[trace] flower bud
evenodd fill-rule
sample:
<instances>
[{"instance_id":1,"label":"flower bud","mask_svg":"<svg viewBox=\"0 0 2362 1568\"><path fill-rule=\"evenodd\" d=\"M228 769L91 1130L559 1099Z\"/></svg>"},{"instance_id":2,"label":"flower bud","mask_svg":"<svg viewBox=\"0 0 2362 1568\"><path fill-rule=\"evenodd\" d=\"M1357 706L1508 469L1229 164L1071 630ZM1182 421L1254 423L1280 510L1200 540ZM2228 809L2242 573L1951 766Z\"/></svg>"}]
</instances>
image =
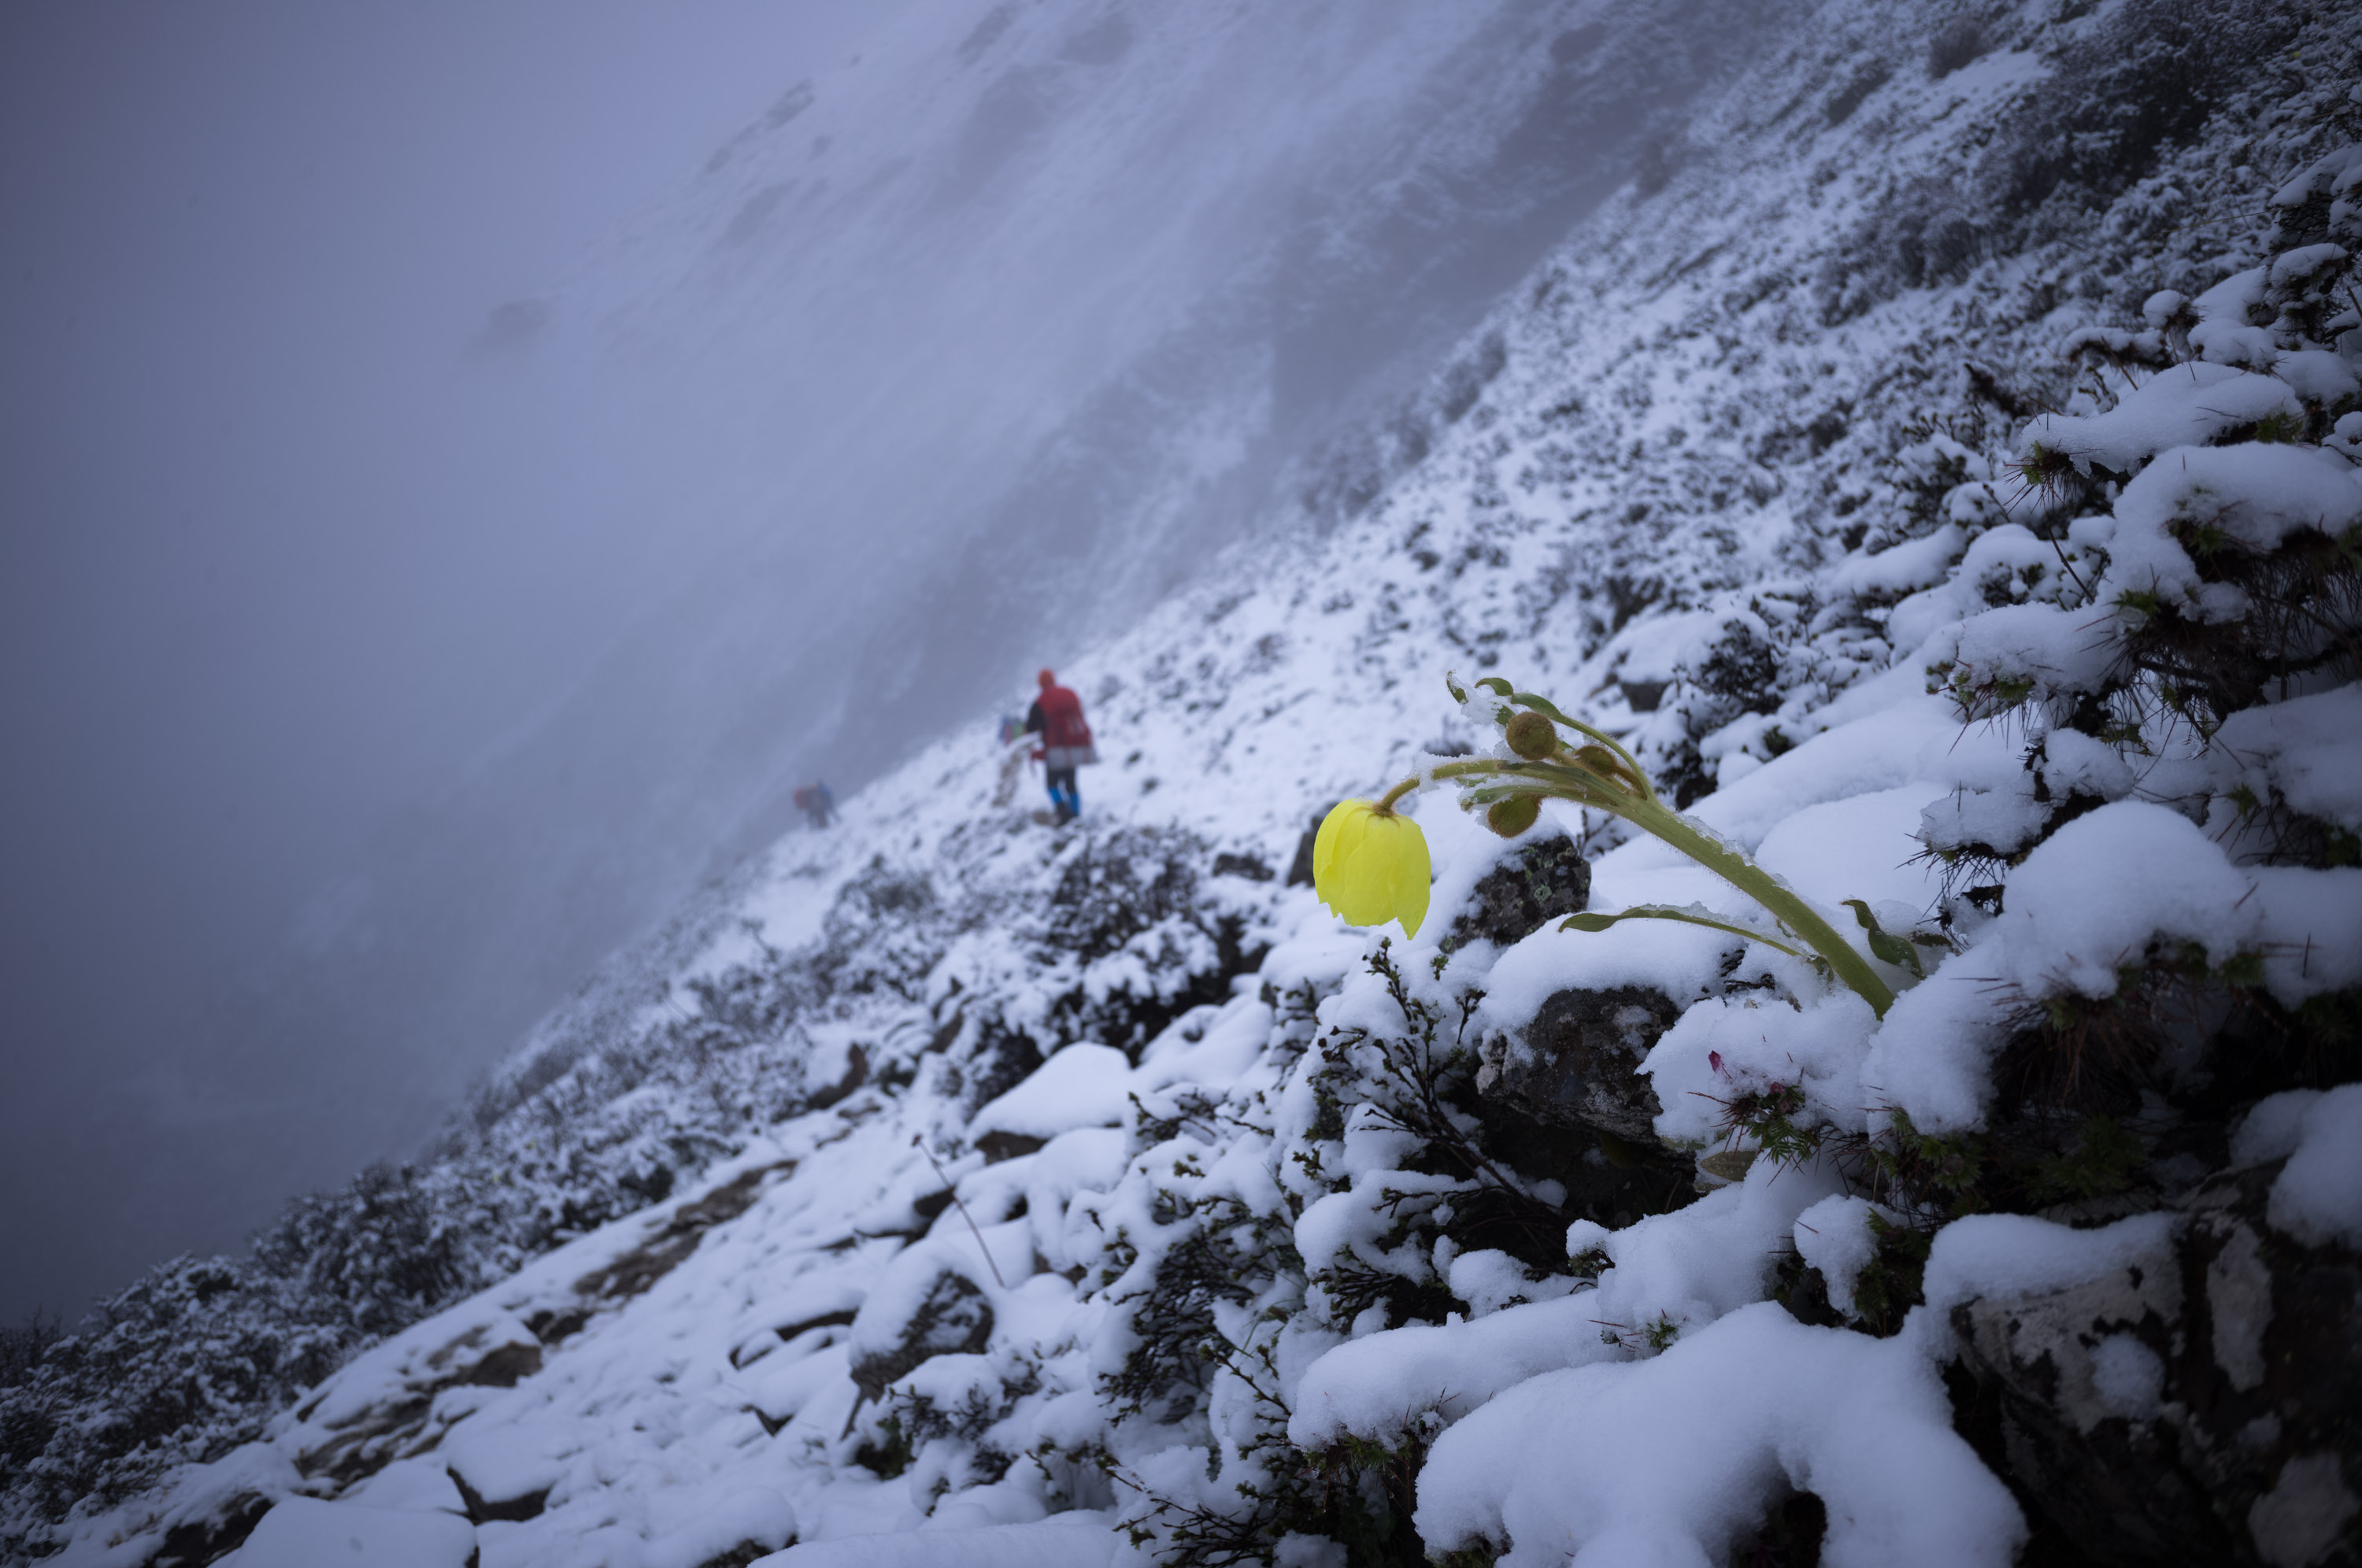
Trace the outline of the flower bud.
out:
<instances>
[{"instance_id":1,"label":"flower bud","mask_svg":"<svg viewBox=\"0 0 2362 1568\"><path fill-rule=\"evenodd\" d=\"M1640 793L1641 788L1631 768L1620 758L1604 747L1594 745L1586 745L1577 749L1574 755L1576 762L1610 787L1629 793Z\"/></svg>"},{"instance_id":2,"label":"flower bud","mask_svg":"<svg viewBox=\"0 0 2362 1568\"><path fill-rule=\"evenodd\" d=\"M1560 744L1557 731L1551 721L1540 712L1529 710L1518 713L1507 723L1505 732L1508 745L1518 756L1531 760L1546 759L1557 754Z\"/></svg>"},{"instance_id":3,"label":"flower bud","mask_svg":"<svg viewBox=\"0 0 2362 1568\"><path fill-rule=\"evenodd\" d=\"M1486 822L1489 828L1503 838L1514 838L1532 826L1538 818L1540 801L1539 796L1531 794L1516 794L1496 801L1487 810Z\"/></svg>"}]
</instances>

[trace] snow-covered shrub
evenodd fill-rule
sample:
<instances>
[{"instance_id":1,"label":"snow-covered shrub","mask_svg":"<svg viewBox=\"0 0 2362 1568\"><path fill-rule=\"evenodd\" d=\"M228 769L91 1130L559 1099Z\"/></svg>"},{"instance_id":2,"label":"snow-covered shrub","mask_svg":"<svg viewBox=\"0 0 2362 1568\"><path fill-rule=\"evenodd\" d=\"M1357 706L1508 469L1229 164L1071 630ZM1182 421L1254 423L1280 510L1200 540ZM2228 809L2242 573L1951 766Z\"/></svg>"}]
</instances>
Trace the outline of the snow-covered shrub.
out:
<instances>
[{"instance_id":1,"label":"snow-covered shrub","mask_svg":"<svg viewBox=\"0 0 2362 1568\"><path fill-rule=\"evenodd\" d=\"M2161 153L2197 136L2232 94L2254 90L2248 64L2285 50L2297 40L2307 19L2302 8L2276 0L2133 0L2060 30L2066 35L2051 76L2031 94L2003 139L1985 154L1978 182L1997 223L2007 225L2017 246L2104 206L2149 171Z\"/></svg>"},{"instance_id":2,"label":"snow-covered shrub","mask_svg":"<svg viewBox=\"0 0 2362 1568\"><path fill-rule=\"evenodd\" d=\"M2304 47L2340 47L2308 39L2308 12L2280 0L2130 0L2126 4L2064 16L2047 25L2018 17L2014 28L1970 16L1955 17L1938 27L1928 45L1928 73L1938 80L1970 65L2004 43L2045 59L2047 69L1981 150L1943 174L1918 172L1892 182L1876 210L1825 263L1816 286L1822 317L1830 326L1851 320L1903 292L1962 280L1983 259L2015 255L2082 229L2155 170L2161 157L2199 138L2212 117L2257 87L2254 63Z\"/></svg>"},{"instance_id":3,"label":"snow-covered shrub","mask_svg":"<svg viewBox=\"0 0 2362 1568\"><path fill-rule=\"evenodd\" d=\"M1895 1198L1923 1213L2096 1203L2138 1207L2171 1197L2173 1162L2257 1095L2356 1076L2356 962L2345 954L2362 798L2307 778L2293 801L2269 764L2297 734L2326 734L2362 675L2362 469L2318 439L2362 392L2362 378L2317 339L2323 284L2347 264L2314 243L2227 281L2195 303L2189 337L2204 359L2123 376L2103 400L2029 422L2016 448L2032 479L2107 473L2108 513L2073 517L2067 498L2034 490L2020 504L2034 533L2009 523L1977 536L1942 590L1954 624L1929 642L1931 676L1971 721L2012 727L2028 738L2023 770L1928 809L1924 841L1945 862L1976 944L1942 984L1905 999L1893 1023L1967 1050L1990 1081L1970 1099L1894 1063L1887 1072L1896 1130L1879 1155ZM1992 544L2015 535L2027 566L2053 566L1998 604L1962 594ZM2340 153L2291 180L2279 205L2303 210L2347 168ZM2151 302L2152 318L2180 312L2179 299Z\"/></svg>"},{"instance_id":4,"label":"snow-covered shrub","mask_svg":"<svg viewBox=\"0 0 2362 1568\"><path fill-rule=\"evenodd\" d=\"M154 1271L63 1338L44 1344L0 1391L0 1485L9 1496L6 1542L38 1538L47 1523L137 1494L182 1463L207 1462L259 1436L273 1416L353 1356L547 1253L686 1188L759 1132L874 1077L908 1083L927 1069L975 1107L1002 1092L1065 1043L1088 1033L1134 1044L1215 998L1260 959L1256 897L1230 878L1207 887L1213 849L1187 833L1078 834L1023 895L988 878L963 883L955 895L883 860L850 876L832 901L814 948L791 955L754 941L741 962L693 976L624 1038L576 1054L542 1082L503 1094L504 1109L455 1126L439 1158L428 1165L371 1167L341 1190L296 1199L242 1258L182 1259ZM918 1012L906 1029L847 1044L822 1076L822 1013L889 998ZM929 1003L928 976L951 983L963 963L943 964L963 938L997 931L1018 941L1030 984L1017 990L970 945L966 979Z\"/></svg>"}]
</instances>

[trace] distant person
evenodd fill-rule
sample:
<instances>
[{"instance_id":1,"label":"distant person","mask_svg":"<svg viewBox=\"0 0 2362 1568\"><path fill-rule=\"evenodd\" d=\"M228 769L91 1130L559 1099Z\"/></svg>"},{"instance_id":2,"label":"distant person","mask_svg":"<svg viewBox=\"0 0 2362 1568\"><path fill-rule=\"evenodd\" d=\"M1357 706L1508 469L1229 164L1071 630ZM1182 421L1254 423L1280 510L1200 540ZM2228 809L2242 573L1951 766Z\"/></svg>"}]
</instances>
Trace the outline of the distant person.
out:
<instances>
[{"instance_id":1,"label":"distant person","mask_svg":"<svg viewBox=\"0 0 2362 1568\"><path fill-rule=\"evenodd\" d=\"M796 790L793 796L794 802L806 815L812 828L822 831L832 825L834 811L833 790L822 781Z\"/></svg>"},{"instance_id":2,"label":"distant person","mask_svg":"<svg viewBox=\"0 0 2362 1568\"><path fill-rule=\"evenodd\" d=\"M1043 743L1035 754L1044 762L1047 788L1058 823L1077 818L1080 810L1076 767L1098 762L1092 734L1084 717L1079 696L1056 683L1053 671L1044 668L1038 674L1040 691L1027 715L1022 733L1041 735Z\"/></svg>"}]
</instances>

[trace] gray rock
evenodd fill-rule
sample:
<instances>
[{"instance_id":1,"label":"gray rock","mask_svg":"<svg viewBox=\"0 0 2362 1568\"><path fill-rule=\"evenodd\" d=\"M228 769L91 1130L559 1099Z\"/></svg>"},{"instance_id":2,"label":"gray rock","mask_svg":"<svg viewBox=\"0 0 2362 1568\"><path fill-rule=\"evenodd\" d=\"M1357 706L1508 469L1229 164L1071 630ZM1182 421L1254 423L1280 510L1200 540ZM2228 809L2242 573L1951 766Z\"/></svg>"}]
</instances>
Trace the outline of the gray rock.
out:
<instances>
[{"instance_id":1,"label":"gray rock","mask_svg":"<svg viewBox=\"0 0 2362 1568\"><path fill-rule=\"evenodd\" d=\"M1545 922L1584 911L1590 884L1590 867L1573 842L1561 832L1531 835L1510 850L1476 883L1470 900L1455 916L1447 938L1454 948L1480 939L1506 947L1540 928Z\"/></svg>"},{"instance_id":2,"label":"gray rock","mask_svg":"<svg viewBox=\"0 0 2362 1568\"><path fill-rule=\"evenodd\" d=\"M2176 1205L2188 1218L2167 1247L2114 1275L2060 1292L1977 1299L1953 1310L1963 1351L1954 1388L1963 1432L2060 1536L2094 1562L2313 1568L2362 1564L2362 1255L2337 1247L2306 1248L2268 1227L2263 1217L2277 1164L2213 1176Z\"/></svg>"},{"instance_id":3,"label":"gray rock","mask_svg":"<svg viewBox=\"0 0 2362 1568\"><path fill-rule=\"evenodd\" d=\"M1661 1108L1652 1086L1636 1071L1656 1041L1680 1016L1682 1007L1661 991L1640 986L1598 990L1568 989L1550 996L1525 1027L1512 1035L1496 1035L1484 1043L1477 1083L1480 1094L1507 1100L1540 1121L1586 1127L1642 1146L1655 1147L1654 1121Z\"/></svg>"},{"instance_id":4,"label":"gray rock","mask_svg":"<svg viewBox=\"0 0 2362 1568\"><path fill-rule=\"evenodd\" d=\"M870 1402L882 1400L889 1386L938 1354L979 1353L988 1344L995 1320L992 1309L981 1288L955 1272L941 1273L903 1329L895 1348L888 1353L862 1357L850 1366L851 1379Z\"/></svg>"}]
</instances>

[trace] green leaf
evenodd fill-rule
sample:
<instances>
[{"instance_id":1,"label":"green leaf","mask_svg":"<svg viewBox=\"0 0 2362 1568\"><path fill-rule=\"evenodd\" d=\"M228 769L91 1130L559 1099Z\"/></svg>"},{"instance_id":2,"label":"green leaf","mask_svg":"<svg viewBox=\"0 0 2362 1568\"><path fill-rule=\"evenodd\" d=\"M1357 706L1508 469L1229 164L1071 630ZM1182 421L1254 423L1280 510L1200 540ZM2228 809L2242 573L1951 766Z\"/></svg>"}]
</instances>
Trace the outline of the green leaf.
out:
<instances>
[{"instance_id":1,"label":"green leaf","mask_svg":"<svg viewBox=\"0 0 2362 1568\"><path fill-rule=\"evenodd\" d=\"M1714 929L1762 944L1793 956L1805 956L1798 950L1761 933L1709 916L1694 906L1687 908L1643 904L1612 915L1587 911L1568 916L1561 924L1561 931L1571 929L1595 933L1604 932L1621 921L1632 919L1662 919Z\"/></svg>"},{"instance_id":2,"label":"green leaf","mask_svg":"<svg viewBox=\"0 0 2362 1568\"><path fill-rule=\"evenodd\" d=\"M1535 693L1505 690L1503 695L1560 723L1573 727L1577 725L1578 722L1570 718L1556 708L1551 701Z\"/></svg>"},{"instance_id":3,"label":"green leaf","mask_svg":"<svg viewBox=\"0 0 2362 1568\"><path fill-rule=\"evenodd\" d=\"M1852 909L1866 933L1869 945L1873 955L1884 962L1904 969L1917 978L1925 978L1925 969L1914 942L1884 932L1871 913L1865 900L1855 899L1843 901L1846 907Z\"/></svg>"}]
</instances>

